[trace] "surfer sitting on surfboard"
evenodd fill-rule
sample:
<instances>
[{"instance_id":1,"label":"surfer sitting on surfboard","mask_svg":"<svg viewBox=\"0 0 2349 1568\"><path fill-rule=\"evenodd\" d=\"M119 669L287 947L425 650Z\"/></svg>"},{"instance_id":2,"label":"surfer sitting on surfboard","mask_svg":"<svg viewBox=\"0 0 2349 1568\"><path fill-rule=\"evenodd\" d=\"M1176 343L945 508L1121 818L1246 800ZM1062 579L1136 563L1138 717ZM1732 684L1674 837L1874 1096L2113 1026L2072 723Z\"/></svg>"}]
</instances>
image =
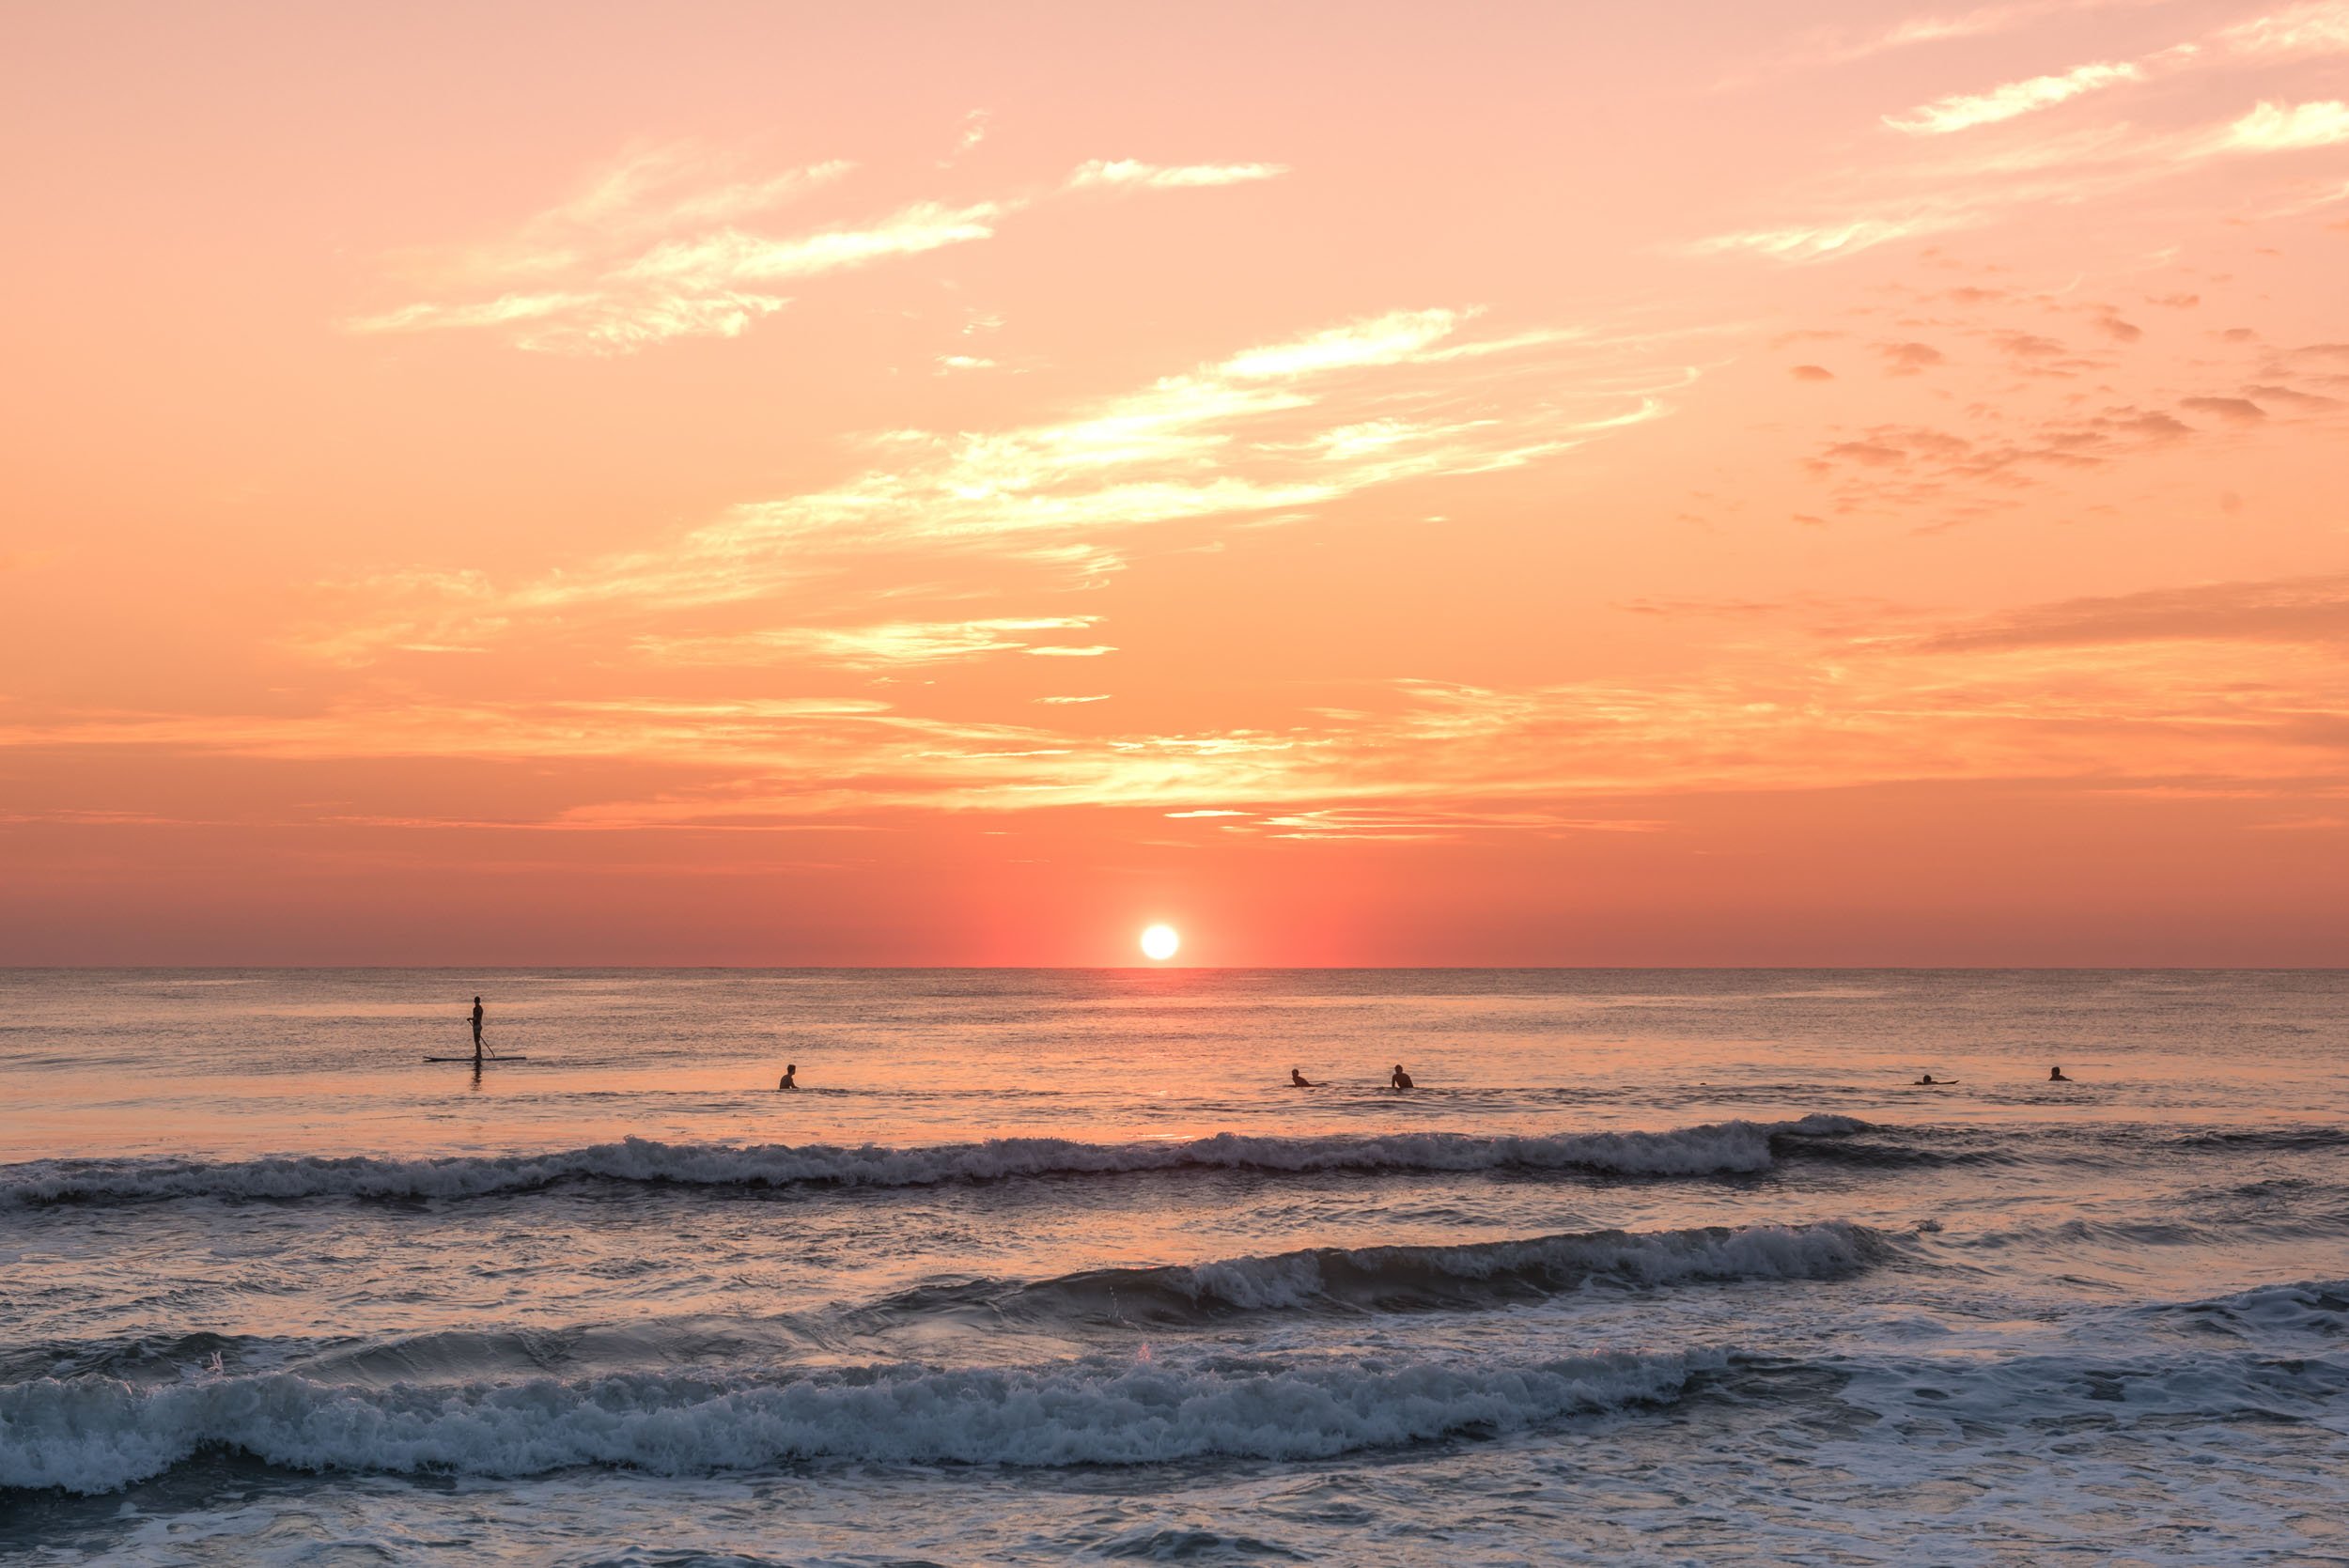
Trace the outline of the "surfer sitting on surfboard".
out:
<instances>
[{"instance_id":1,"label":"surfer sitting on surfboard","mask_svg":"<svg viewBox=\"0 0 2349 1568\"><path fill-rule=\"evenodd\" d=\"M795 1080L796 1063L788 1063L778 1084L778 1092L786 1091L796 1091L798 1087Z\"/></svg>"},{"instance_id":2,"label":"surfer sitting on surfboard","mask_svg":"<svg viewBox=\"0 0 2349 1568\"><path fill-rule=\"evenodd\" d=\"M1397 1063L1392 1070L1390 1080L1390 1088L1397 1091L1409 1090L1415 1087L1413 1080L1401 1064Z\"/></svg>"},{"instance_id":3,"label":"surfer sitting on surfboard","mask_svg":"<svg viewBox=\"0 0 2349 1568\"><path fill-rule=\"evenodd\" d=\"M1292 1087L1312 1087L1315 1086L1313 1081L1305 1079L1298 1069L1293 1066L1291 1077Z\"/></svg>"}]
</instances>

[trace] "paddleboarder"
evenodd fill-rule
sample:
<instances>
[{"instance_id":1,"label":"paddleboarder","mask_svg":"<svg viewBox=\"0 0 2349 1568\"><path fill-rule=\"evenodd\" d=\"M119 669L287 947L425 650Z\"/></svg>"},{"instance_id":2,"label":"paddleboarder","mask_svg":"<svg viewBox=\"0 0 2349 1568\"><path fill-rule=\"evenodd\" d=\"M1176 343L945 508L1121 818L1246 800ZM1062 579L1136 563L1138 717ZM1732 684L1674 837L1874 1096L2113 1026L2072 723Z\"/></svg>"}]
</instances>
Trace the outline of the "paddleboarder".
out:
<instances>
[{"instance_id":1,"label":"paddleboarder","mask_svg":"<svg viewBox=\"0 0 2349 1568\"><path fill-rule=\"evenodd\" d=\"M477 995L474 1000L471 1016L474 1064L477 1070L483 1063L483 1030L484 1009L481 997Z\"/></svg>"}]
</instances>

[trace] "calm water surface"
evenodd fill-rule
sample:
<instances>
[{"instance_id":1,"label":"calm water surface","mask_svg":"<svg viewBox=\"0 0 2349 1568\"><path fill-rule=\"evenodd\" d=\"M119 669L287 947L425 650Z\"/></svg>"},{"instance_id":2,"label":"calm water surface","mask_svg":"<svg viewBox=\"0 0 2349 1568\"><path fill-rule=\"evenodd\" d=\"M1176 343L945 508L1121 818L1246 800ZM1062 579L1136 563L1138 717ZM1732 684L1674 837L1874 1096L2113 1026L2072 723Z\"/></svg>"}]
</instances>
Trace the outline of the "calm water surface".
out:
<instances>
[{"instance_id":1,"label":"calm water surface","mask_svg":"<svg viewBox=\"0 0 2349 1568\"><path fill-rule=\"evenodd\" d=\"M0 971L0 1554L54 1562L945 1563L1103 1559L1374 1563L1570 1561L2349 1562L2349 977L2339 973L432 971ZM464 1013L479 991L501 1063L473 1074ZM1399 1061L1422 1087L1380 1088Z\"/></svg>"}]
</instances>

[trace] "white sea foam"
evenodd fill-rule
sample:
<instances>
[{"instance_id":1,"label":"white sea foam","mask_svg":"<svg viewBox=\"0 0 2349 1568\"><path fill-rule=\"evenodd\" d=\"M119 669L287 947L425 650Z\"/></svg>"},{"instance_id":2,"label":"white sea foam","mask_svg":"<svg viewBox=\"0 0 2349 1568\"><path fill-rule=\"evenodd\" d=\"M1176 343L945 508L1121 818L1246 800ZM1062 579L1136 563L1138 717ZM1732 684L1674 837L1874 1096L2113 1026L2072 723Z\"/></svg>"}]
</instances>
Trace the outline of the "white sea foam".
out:
<instances>
[{"instance_id":1,"label":"white sea foam","mask_svg":"<svg viewBox=\"0 0 2349 1568\"><path fill-rule=\"evenodd\" d=\"M1482 1136L1435 1132L1314 1137L1221 1135L1193 1141L1102 1143L1047 1138L1014 1138L922 1147L673 1144L639 1139L547 1154L399 1159L366 1157L278 1157L234 1162L162 1159L45 1160L0 1168L0 1204L132 1202L166 1199L457 1198L528 1189L574 1179L707 1186L776 1187L804 1184L891 1188L1024 1176L1223 1169L1274 1172L1574 1170L1638 1176L1690 1176L1763 1172L1773 1166L1772 1139L1785 1136L1828 1137L1859 1131L1866 1125L1843 1116L1817 1114L1781 1122L1732 1121L1672 1130Z\"/></svg>"},{"instance_id":2,"label":"white sea foam","mask_svg":"<svg viewBox=\"0 0 2349 1568\"><path fill-rule=\"evenodd\" d=\"M1614 1355L1503 1366L1460 1361L1397 1364L1208 1360L1188 1366L1084 1363L1029 1370L881 1369L769 1381L649 1374L452 1386L345 1387L280 1373L138 1389L121 1382L40 1380L0 1388L0 1486L101 1493L158 1474L209 1448L229 1448L288 1468L520 1476L598 1464L680 1476L754 1468L790 1459L842 1457L875 1461L1050 1467L1232 1457L1313 1459L1467 1433L1517 1431L1574 1415L1675 1400L1698 1372L1726 1363L1720 1355Z\"/></svg>"}]
</instances>

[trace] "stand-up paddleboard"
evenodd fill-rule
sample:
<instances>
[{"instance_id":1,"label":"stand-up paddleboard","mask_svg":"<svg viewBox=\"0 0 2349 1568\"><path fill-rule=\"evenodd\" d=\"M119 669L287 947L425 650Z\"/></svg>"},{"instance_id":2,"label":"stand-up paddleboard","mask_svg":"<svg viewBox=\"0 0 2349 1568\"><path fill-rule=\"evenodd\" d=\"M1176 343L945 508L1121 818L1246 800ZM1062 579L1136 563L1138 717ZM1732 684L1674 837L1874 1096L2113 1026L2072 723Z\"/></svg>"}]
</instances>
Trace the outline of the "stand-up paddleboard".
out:
<instances>
[{"instance_id":1,"label":"stand-up paddleboard","mask_svg":"<svg viewBox=\"0 0 2349 1568\"><path fill-rule=\"evenodd\" d=\"M473 1063L475 1059L470 1055L460 1056L428 1056L423 1059L426 1063ZM530 1060L527 1055L509 1055L487 1056L479 1060L485 1064L506 1062L519 1062Z\"/></svg>"}]
</instances>

